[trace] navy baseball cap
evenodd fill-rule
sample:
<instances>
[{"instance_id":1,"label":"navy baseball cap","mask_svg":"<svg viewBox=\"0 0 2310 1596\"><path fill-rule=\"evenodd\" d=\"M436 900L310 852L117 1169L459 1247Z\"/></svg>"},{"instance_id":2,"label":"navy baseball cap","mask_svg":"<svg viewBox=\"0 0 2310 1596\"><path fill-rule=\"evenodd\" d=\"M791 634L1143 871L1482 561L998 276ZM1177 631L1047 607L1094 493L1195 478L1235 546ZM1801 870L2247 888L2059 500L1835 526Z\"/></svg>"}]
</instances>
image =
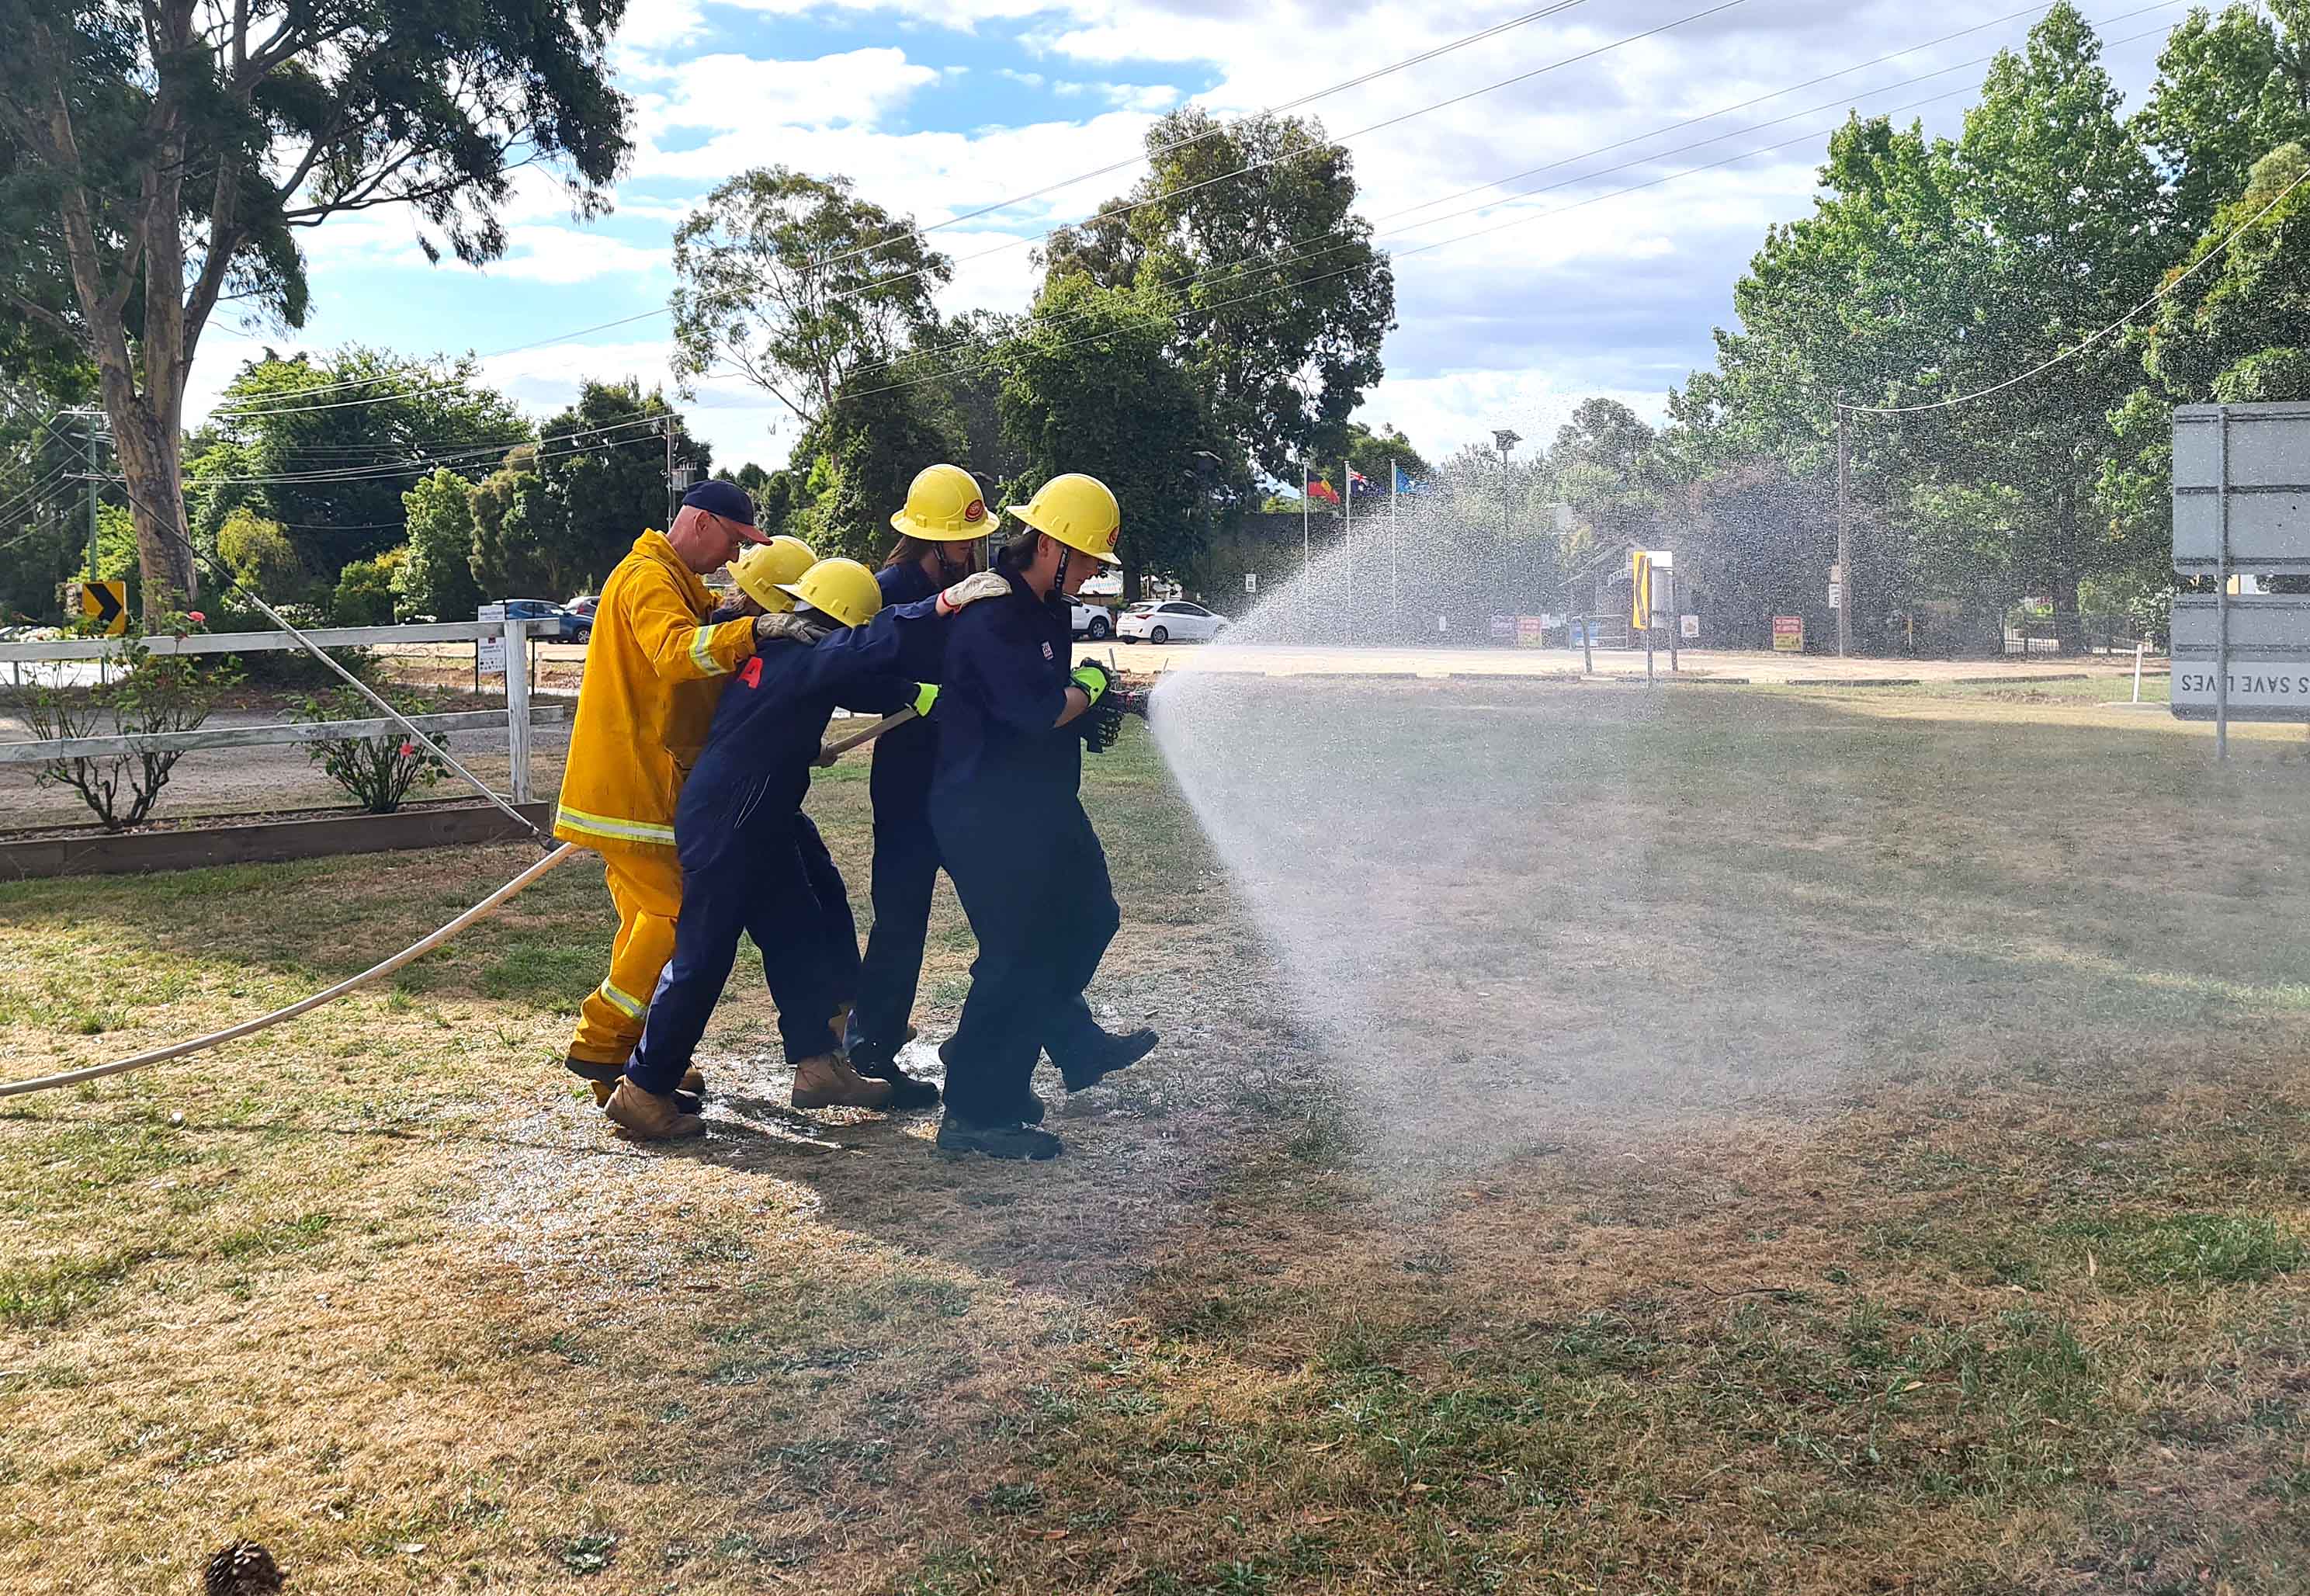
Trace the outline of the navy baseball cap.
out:
<instances>
[{"instance_id":1,"label":"navy baseball cap","mask_svg":"<svg viewBox=\"0 0 2310 1596\"><path fill-rule=\"evenodd\" d=\"M695 485L685 493L682 501L683 507L696 507L740 525L749 541L765 544L770 540L756 531L756 507L750 496L735 484L720 479L709 479Z\"/></svg>"}]
</instances>

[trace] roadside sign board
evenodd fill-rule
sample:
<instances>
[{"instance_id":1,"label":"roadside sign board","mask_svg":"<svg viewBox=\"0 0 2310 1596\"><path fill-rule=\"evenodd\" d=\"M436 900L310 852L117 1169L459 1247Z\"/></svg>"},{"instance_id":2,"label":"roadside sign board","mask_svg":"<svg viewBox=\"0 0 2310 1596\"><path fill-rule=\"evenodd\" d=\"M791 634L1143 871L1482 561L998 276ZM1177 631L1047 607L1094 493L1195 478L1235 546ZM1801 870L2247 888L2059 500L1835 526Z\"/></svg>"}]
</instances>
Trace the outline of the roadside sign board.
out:
<instances>
[{"instance_id":1,"label":"roadside sign board","mask_svg":"<svg viewBox=\"0 0 2310 1596\"><path fill-rule=\"evenodd\" d=\"M2231 569L2281 574L2310 574L2310 403L2228 405L2228 529ZM2174 414L2173 510L2173 564L2176 573L2213 576L2220 561L2223 467L2220 405L2178 406Z\"/></svg>"},{"instance_id":2,"label":"roadside sign board","mask_svg":"<svg viewBox=\"0 0 2310 1596\"><path fill-rule=\"evenodd\" d=\"M1490 637L1497 641L1509 641L1514 639L1517 634L1516 618L1506 615L1495 614L1490 619Z\"/></svg>"},{"instance_id":3,"label":"roadside sign board","mask_svg":"<svg viewBox=\"0 0 2310 1596\"><path fill-rule=\"evenodd\" d=\"M1516 641L1519 647L1542 647L1545 640L1545 622L1543 617L1536 615L1520 615L1516 620Z\"/></svg>"},{"instance_id":4,"label":"roadside sign board","mask_svg":"<svg viewBox=\"0 0 2310 1596\"><path fill-rule=\"evenodd\" d=\"M2227 757L2227 722L2232 720L2310 722L2310 599L2257 592L2252 576L2310 574L2310 403L2177 406L2173 420L2173 568L2179 576L2210 580L2229 591L2175 595L2171 620L2170 712L2178 718L2215 720L2218 759Z\"/></svg>"},{"instance_id":5,"label":"roadside sign board","mask_svg":"<svg viewBox=\"0 0 2310 1596\"><path fill-rule=\"evenodd\" d=\"M484 674L504 675L506 669L506 645L502 632L478 639L476 670ZM504 603L482 604L477 611L477 620L482 623L502 623L506 618Z\"/></svg>"},{"instance_id":6,"label":"roadside sign board","mask_svg":"<svg viewBox=\"0 0 2310 1596\"><path fill-rule=\"evenodd\" d=\"M1831 582L1828 588L1828 606L1832 612L1842 608L1842 583Z\"/></svg>"},{"instance_id":7,"label":"roadside sign board","mask_svg":"<svg viewBox=\"0 0 2310 1596\"><path fill-rule=\"evenodd\" d=\"M1804 624L1802 616L1775 616L1773 620L1773 648L1778 652L1802 652L1804 646Z\"/></svg>"},{"instance_id":8,"label":"roadside sign board","mask_svg":"<svg viewBox=\"0 0 2310 1596\"><path fill-rule=\"evenodd\" d=\"M1680 630L1681 638L1686 640L1697 640L1700 634L1699 617L1696 614L1688 613L1680 616Z\"/></svg>"},{"instance_id":9,"label":"roadside sign board","mask_svg":"<svg viewBox=\"0 0 2310 1596\"><path fill-rule=\"evenodd\" d=\"M1246 594L1256 594L1258 579L1256 572L1247 572L1244 573L1244 589Z\"/></svg>"},{"instance_id":10,"label":"roadside sign board","mask_svg":"<svg viewBox=\"0 0 2310 1596\"><path fill-rule=\"evenodd\" d=\"M100 626L104 636L116 637L125 635L128 625L126 583L125 579L82 580L67 585L65 609L67 612Z\"/></svg>"}]
</instances>

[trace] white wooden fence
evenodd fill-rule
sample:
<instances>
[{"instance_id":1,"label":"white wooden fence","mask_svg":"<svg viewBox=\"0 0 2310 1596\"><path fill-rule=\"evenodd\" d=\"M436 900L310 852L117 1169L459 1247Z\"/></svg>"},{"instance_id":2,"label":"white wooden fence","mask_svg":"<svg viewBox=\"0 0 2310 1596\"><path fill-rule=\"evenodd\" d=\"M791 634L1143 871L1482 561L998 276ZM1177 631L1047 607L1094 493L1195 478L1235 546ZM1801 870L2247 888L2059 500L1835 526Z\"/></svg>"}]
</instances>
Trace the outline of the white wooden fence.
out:
<instances>
[{"instance_id":1,"label":"white wooden fence","mask_svg":"<svg viewBox=\"0 0 2310 1596\"><path fill-rule=\"evenodd\" d=\"M530 747L533 725L565 723L571 714L567 705L531 706L527 664L530 620L502 620L310 629L303 636L323 647L386 646L414 643L472 642L478 655L483 640L503 635L505 645L506 710L412 716L429 734L506 727L511 802L518 805L532 801ZM198 729L187 732L0 743L0 767L46 764L58 759L99 757L167 750L189 750L295 743L388 734L399 723L381 717L347 721ZM145 637L142 645L153 655L230 655L301 649L302 645L283 631ZM120 654L120 639L87 638L0 644L0 665L106 660Z\"/></svg>"}]
</instances>

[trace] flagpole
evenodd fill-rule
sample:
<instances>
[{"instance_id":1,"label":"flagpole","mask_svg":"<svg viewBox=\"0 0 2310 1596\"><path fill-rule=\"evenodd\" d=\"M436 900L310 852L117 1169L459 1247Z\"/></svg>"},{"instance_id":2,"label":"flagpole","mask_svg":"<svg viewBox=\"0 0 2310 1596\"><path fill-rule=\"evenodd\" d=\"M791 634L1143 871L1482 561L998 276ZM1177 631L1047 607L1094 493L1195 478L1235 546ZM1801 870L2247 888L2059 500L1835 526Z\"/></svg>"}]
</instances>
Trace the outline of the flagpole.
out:
<instances>
[{"instance_id":1,"label":"flagpole","mask_svg":"<svg viewBox=\"0 0 2310 1596\"><path fill-rule=\"evenodd\" d=\"M1353 607L1356 596L1353 585L1352 507L1354 486L1351 463L1343 458L1343 533L1346 603L1343 606L1343 638L1351 645L1353 637Z\"/></svg>"},{"instance_id":2,"label":"flagpole","mask_svg":"<svg viewBox=\"0 0 2310 1596\"><path fill-rule=\"evenodd\" d=\"M1389 528L1391 561L1391 640L1400 646L1402 642L1400 608L1400 565L1398 549L1400 538L1400 472L1393 456L1390 462L1391 481Z\"/></svg>"}]
</instances>

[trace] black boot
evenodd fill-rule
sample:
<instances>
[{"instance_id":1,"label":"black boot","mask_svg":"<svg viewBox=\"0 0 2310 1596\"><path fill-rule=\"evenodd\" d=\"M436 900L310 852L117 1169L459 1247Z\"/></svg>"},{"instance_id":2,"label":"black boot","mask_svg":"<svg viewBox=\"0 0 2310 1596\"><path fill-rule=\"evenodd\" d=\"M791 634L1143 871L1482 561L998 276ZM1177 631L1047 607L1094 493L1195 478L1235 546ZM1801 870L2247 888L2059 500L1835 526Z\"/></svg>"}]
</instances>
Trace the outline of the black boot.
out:
<instances>
[{"instance_id":1,"label":"black boot","mask_svg":"<svg viewBox=\"0 0 2310 1596\"><path fill-rule=\"evenodd\" d=\"M1105 1035L1102 1041L1086 1057L1070 1060L1062 1065L1063 1080L1070 1092L1086 1089L1110 1075L1133 1065L1151 1053L1160 1040L1154 1029L1144 1028L1123 1036Z\"/></svg>"},{"instance_id":2,"label":"black boot","mask_svg":"<svg viewBox=\"0 0 2310 1596\"><path fill-rule=\"evenodd\" d=\"M871 1041L861 1039L849 1049L847 1056L852 1068L861 1076L890 1082L892 1093L887 1106L891 1112L908 1112L934 1106L941 1101L940 1088L931 1081L909 1075L899 1068L890 1051Z\"/></svg>"},{"instance_id":3,"label":"black boot","mask_svg":"<svg viewBox=\"0 0 2310 1596\"><path fill-rule=\"evenodd\" d=\"M940 1150L951 1154L980 1153L995 1158L1043 1160L1056 1158L1064 1147L1057 1135L1020 1123L985 1123L960 1119L950 1109L943 1116L935 1141Z\"/></svg>"}]
</instances>

